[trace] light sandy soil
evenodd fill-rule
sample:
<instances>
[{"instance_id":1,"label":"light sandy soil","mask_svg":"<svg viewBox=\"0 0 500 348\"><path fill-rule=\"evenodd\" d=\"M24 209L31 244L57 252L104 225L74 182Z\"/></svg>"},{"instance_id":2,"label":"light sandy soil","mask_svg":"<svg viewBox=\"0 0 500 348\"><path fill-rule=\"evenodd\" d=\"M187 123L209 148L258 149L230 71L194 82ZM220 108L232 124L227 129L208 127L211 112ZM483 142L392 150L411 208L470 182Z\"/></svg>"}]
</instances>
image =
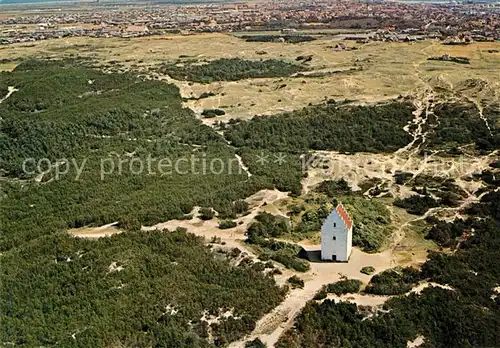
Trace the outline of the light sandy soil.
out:
<instances>
[{"instance_id":1,"label":"light sandy soil","mask_svg":"<svg viewBox=\"0 0 500 348\"><path fill-rule=\"evenodd\" d=\"M109 224L98 227L85 227L73 229L68 230L68 232L75 237L86 238L98 238L110 236L116 234L124 232L116 227L117 222Z\"/></svg>"},{"instance_id":2,"label":"light sandy soil","mask_svg":"<svg viewBox=\"0 0 500 348\"><path fill-rule=\"evenodd\" d=\"M255 258L256 256L251 249L246 247L244 243L245 238L245 233L249 225L260 211L267 211L274 208L274 202L277 202L288 197L287 193L281 192L277 190L262 190L247 198L246 201L249 203L250 213L235 220L238 224L236 228L222 230L218 228L219 222L218 218L206 221L202 221L198 216L199 207L196 207L191 213L194 217L190 220L172 220L152 226L143 226L142 230L146 231L153 230L168 230L173 231L178 227L185 228L191 233L201 236L209 241L214 237L220 238L225 245L232 248L236 247L244 251Z\"/></svg>"},{"instance_id":3,"label":"light sandy soil","mask_svg":"<svg viewBox=\"0 0 500 348\"><path fill-rule=\"evenodd\" d=\"M417 337L416 336L415 340L407 342L407 348L415 348L421 346L425 341L425 337L421 335Z\"/></svg>"},{"instance_id":4,"label":"light sandy soil","mask_svg":"<svg viewBox=\"0 0 500 348\"><path fill-rule=\"evenodd\" d=\"M347 302L354 303L359 306L366 306L375 307L383 305L391 296L378 296L362 294L346 294L339 296L332 294L328 294L327 299L330 299L336 302Z\"/></svg>"},{"instance_id":5,"label":"light sandy soil","mask_svg":"<svg viewBox=\"0 0 500 348\"><path fill-rule=\"evenodd\" d=\"M416 287L411 290L408 294L414 293L419 294L426 288L429 287L438 287L442 289L453 291L456 289L454 289L448 285L443 285L438 283L432 282L423 282Z\"/></svg>"}]
</instances>

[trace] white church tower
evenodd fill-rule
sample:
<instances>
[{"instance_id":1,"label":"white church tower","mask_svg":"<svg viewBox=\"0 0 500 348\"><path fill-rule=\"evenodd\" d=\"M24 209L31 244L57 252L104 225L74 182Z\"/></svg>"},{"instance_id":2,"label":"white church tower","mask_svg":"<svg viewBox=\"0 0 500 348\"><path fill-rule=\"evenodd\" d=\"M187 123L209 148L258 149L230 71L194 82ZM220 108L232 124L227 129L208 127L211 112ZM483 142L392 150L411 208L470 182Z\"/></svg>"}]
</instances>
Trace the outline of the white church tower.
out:
<instances>
[{"instance_id":1,"label":"white church tower","mask_svg":"<svg viewBox=\"0 0 500 348\"><path fill-rule=\"evenodd\" d=\"M343 205L340 202L337 207L332 211L323 224L321 232L321 260L348 262L352 248L352 236L353 222Z\"/></svg>"}]
</instances>

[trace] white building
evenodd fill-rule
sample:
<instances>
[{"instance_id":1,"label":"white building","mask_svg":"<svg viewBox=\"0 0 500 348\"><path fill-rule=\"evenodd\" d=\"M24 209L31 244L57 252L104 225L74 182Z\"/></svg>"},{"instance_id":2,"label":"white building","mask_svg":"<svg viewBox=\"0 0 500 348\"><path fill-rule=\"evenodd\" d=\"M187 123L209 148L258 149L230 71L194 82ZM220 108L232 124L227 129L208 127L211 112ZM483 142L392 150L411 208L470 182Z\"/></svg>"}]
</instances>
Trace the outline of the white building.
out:
<instances>
[{"instance_id":1,"label":"white building","mask_svg":"<svg viewBox=\"0 0 500 348\"><path fill-rule=\"evenodd\" d=\"M321 260L348 262L352 248L352 236L353 222L343 205L340 202L337 207L332 211L323 224L321 234Z\"/></svg>"}]
</instances>

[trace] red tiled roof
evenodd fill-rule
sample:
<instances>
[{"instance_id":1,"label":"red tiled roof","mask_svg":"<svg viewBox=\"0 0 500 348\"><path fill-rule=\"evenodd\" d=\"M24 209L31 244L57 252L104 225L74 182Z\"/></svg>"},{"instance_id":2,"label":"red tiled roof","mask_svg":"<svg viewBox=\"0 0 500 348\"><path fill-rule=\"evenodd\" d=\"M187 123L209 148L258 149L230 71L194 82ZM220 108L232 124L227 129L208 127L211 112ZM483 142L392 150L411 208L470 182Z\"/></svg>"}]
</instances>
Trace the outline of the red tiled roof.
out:
<instances>
[{"instance_id":1,"label":"red tiled roof","mask_svg":"<svg viewBox=\"0 0 500 348\"><path fill-rule=\"evenodd\" d=\"M349 229L352 227L352 220L342 204L343 203L339 203L337 207L336 206L336 210L345 224L348 230Z\"/></svg>"}]
</instances>

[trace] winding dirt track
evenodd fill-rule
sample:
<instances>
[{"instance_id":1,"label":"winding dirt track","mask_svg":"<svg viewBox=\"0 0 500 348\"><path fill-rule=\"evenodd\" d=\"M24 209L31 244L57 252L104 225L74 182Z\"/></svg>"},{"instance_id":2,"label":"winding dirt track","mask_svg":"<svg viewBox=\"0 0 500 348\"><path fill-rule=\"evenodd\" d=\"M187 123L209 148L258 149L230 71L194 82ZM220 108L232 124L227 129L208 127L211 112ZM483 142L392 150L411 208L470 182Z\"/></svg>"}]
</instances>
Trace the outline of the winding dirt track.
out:
<instances>
[{"instance_id":1,"label":"winding dirt track","mask_svg":"<svg viewBox=\"0 0 500 348\"><path fill-rule=\"evenodd\" d=\"M8 88L8 92L6 96L1 99L0 100L0 104L4 102L6 100L15 92L19 91L19 90L12 86L9 86Z\"/></svg>"}]
</instances>

